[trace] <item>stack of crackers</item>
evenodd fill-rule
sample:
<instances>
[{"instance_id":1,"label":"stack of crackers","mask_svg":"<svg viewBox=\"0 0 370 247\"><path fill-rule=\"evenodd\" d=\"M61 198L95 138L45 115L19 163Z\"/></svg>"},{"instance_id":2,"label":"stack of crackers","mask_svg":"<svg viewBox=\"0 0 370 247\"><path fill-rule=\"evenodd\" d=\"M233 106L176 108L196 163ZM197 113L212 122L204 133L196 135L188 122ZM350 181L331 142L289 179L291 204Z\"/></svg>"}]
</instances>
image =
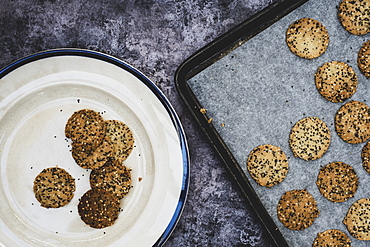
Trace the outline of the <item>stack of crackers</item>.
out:
<instances>
[{"instance_id":1,"label":"stack of crackers","mask_svg":"<svg viewBox=\"0 0 370 247\"><path fill-rule=\"evenodd\" d=\"M72 141L72 145L71 153L74 160L81 168L91 170L90 177L90 189L79 199L78 212L83 222L94 228L104 228L113 225L117 218L120 211L121 199L131 190L131 169L127 168L123 163L131 153L134 147L134 137L129 127L123 122L116 120L104 120L102 116L96 111L88 109L83 109L73 113L65 125L65 136ZM34 192L37 199L43 207L50 208L56 208L61 207L69 203L72 199L76 187L74 178L65 170L59 167L51 167L43 170L34 180Z\"/></svg>"}]
</instances>

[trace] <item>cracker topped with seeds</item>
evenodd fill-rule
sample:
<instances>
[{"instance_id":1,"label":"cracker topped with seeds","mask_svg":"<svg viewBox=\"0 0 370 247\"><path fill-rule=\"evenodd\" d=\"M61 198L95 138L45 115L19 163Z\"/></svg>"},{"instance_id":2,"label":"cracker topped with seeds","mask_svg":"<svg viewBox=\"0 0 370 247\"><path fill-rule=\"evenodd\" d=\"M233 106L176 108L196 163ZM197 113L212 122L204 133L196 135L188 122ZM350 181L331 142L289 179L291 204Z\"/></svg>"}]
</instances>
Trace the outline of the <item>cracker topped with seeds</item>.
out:
<instances>
[{"instance_id":1,"label":"cracker topped with seeds","mask_svg":"<svg viewBox=\"0 0 370 247\"><path fill-rule=\"evenodd\" d=\"M332 229L322 232L318 233L314 241L312 246L315 247L329 246L346 247L351 247L351 241L348 235L345 233L337 229Z\"/></svg>"},{"instance_id":2,"label":"cracker topped with seeds","mask_svg":"<svg viewBox=\"0 0 370 247\"><path fill-rule=\"evenodd\" d=\"M113 153L113 158L120 162L122 162L127 159L127 158L133 149L134 145L134 138L132 132L128 126L124 123L120 121L116 120L107 120L104 124L106 131L106 135L113 145L114 150Z\"/></svg>"},{"instance_id":3,"label":"cracker topped with seeds","mask_svg":"<svg viewBox=\"0 0 370 247\"><path fill-rule=\"evenodd\" d=\"M125 166L120 164L117 160L111 160L98 169L92 171L90 175L90 184L91 188L97 188L106 190L112 192L118 199L122 199L126 195L127 195L131 188L131 169L129 169Z\"/></svg>"},{"instance_id":4,"label":"cracker topped with seeds","mask_svg":"<svg viewBox=\"0 0 370 247\"><path fill-rule=\"evenodd\" d=\"M370 0L342 0L339 4L337 14L338 14L338 18L342 26L350 33L356 35L364 35L370 32L370 18L369 20L370 12Z\"/></svg>"},{"instance_id":5,"label":"cracker topped with seeds","mask_svg":"<svg viewBox=\"0 0 370 247\"><path fill-rule=\"evenodd\" d=\"M278 184L284 180L288 172L288 160L285 154L282 149L273 145L267 144L265 145L261 145L253 149L250 153L248 157L247 164L247 168L249 172L252 177L258 184L262 186L271 187Z\"/></svg>"},{"instance_id":6,"label":"cracker topped with seeds","mask_svg":"<svg viewBox=\"0 0 370 247\"><path fill-rule=\"evenodd\" d=\"M356 92L358 83L358 79L356 74L352 67L347 64L343 62L335 61L324 63L320 68L318 68L315 74L315 83L319 93L326 99L332 102L342 102L351 97Z\"/></svg>"},{"instance_id":7,"label":"cracker topped with seeds","mask_svg":"<svg viewBox=\"0 0 370 247\"><path fill-rule=\"evenodd\" d=\"M335 116L335 129L339 137L344 141L348 143L355 144L361 143L365 141L370 138L370 109L365 103L358 101L353 100L340 107Z\"/></svg>"},{"instance_id":8,"label":"cracker topped with seeds","mask_svg":"<svg viewBox=\"0 0 370 247\"><path fill-rule=\"evenodd\" d=\"M310 59L316 58L323 54L326 50L329 44L329 35L324 25L320 22L314 19L310 18L302 18L292 23L288 28L286 32L286 42L290 50L296 55L303 58Z\"/></svg>"},{"instance_id":9,"label":"cracker topped with seeds","mask_svg":"<svg viewBox=\"0 0 370 247\"><path fill-rule=\"evenodd\" d=\"M322 120L317 117L307 117L298 121L292 128L290 133L289 142L290 147L295 157L298 157L305 160L315 160L321 158L328 149L330 145L331 139L331 134L329 129L327 125Z\"/></svg>"},{"instance_id":10,"label":"cracker topped with seeds","mask_svg":"<svg viewBox=\"0 0 370 247\"><path fill-rule=\"evenodd\" d=\"M288 191L283 194L280 199L277 206L277 215L279 220L283 223L286 228L293 230L302 230L307 228L312 225L315 219L319 216L320 212L317 206L317 204L312 195L305 189L297 189Z\"/></svg>"},{"instance_id":11,"label":"cracker topped with seeds","mask_svg":"<svg viewBox=\"0 0 370 247\"><path fill-rule=\"evenodd\" d=\"M333 202L341 202L345 201L354 196L357 190L358 186L358 178L354 169L349 165L343 162L334 162L320 168L317 178L316 184L321 194L327 199Z\"/></svg>"},{"instance_id":12,"label":"cracker topped with seeds","mask_svg":"<svg viewBox=\"0 0 370 247\"><path fill-rule=\"evenodd\" d=\"M357 63L360 70L363 75L368 79L370 79L370 40L366 41L368 42L363 43L358 53Z\"/></svg>"},{"instance_id":13,"label":"cracker topped with seeds","mask_svg":"<svg viewBox=\"0 0 370 247\"><path fill-rule=\"evenodd\" d=\"M100 114L93 110L87 109L83 109L73 113L71 117L68 120L65 127L65 133L66 137L71 139L73 143L77 143L85 145L85 148L92 150L99 146L103 139L105 135L105 131L103 123L104 121Z\"/></svg>"},{"instance_id":14,"label":"cracker topped with seeds","mask_svg":"<svg viewBox=\"0 0 370 247\"><path fill-rule=\"evenodd\" d=\"M33 191L35 194L36 199L40 202L41 206L47 208L58 208L64 206L70 202L74 196L74 193L76 188L75 184L75 180L65 169L57 167L51 167L43 170L38 174L34 180Z\"/></svg>"},{"instance_id":15,"label":"cracker topped with seeds","mask_svg":"<svg viewBox=\"0 0 370 247\"><path fill-rule=\"evenodd\" d=\"M99 229L107 227L113 225L117 219L120 209L120 200L114 196L111 192L101 189L94 188L87 191L80 199L78 206L78 212L83 222L91 227Z\"/></svg>"},{"instance_id":16,"label":"cracker topped with seeds","mask_svg":"<svg viewBox=\"0 0 370 247\"><path fill-rule=\"evenodd\" d=\"M361 152L362 164L362 165L366 172L370 173L370 141L368 141L363 147Z\"/></svg>"},{"instance_id":17,"label":"cracker topped with seeds","mask_svg":"<svg viewBox=\"0 0 370 247\"><path fill-rule=\"evenodd\" d=\"M92 150L86 149L86 145L82 144L80 144L72 143L72 156L76 163L81 167L85 169L92 169L92 170L100 168L102 166L112 157L113 153L113 146L111 142L105 138L103 141L96 149Z\"/></svg>"},{"instance_id":18,"label":"cracker topped with seeds","mask_svg":"<svg viewBox=\"0 0 370 247\"><path fill-rule=\"evenodd\" d=\"M369 229L370 223L370 198L362 198L353 203L350 207L343 221L344 224L346 225L347 229L351 235L357 239L362 240L370 240L370 227Z\"/></svg>"}]
</instances>

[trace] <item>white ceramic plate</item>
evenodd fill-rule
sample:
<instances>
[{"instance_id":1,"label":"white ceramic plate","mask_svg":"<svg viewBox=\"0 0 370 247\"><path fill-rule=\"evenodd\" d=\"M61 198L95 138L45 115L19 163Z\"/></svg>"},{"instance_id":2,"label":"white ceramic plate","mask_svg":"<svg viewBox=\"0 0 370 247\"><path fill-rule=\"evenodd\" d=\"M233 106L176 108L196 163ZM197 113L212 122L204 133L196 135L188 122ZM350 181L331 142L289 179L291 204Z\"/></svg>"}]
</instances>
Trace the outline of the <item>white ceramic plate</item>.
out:
<instances>
[{"instance_id":1,"label":"white ceramic plate","mask_svg":"<svg viewBox=\"0 0 370 247\"><path fill-rule=\"evenodd\" d=\"M181 213L187 192L189 160L185 137L178 118L170 104L157 87L139 71L122 61L107 55L92 51L75 49L62 49L46 51L21 59L0 71L0 246L159 246L163 244L172 231ZM85 108L92 109L101 113L104 119L116 119L125 122L132 130L136 141L134 149L124 164L132 169L132 189L122 201L122 211L114 225L103 229L94 229L84 224L78 214L77 208L78 200L89 188L89 170L81 169L71 157L69 142L64 135L64 125L74 111ZM44 168L58 166L67 170L76 180L76 190L73 200L66 206L56 209L47 209L40 206L33 193L33 180Z\"/></svg>"}]
</instances>

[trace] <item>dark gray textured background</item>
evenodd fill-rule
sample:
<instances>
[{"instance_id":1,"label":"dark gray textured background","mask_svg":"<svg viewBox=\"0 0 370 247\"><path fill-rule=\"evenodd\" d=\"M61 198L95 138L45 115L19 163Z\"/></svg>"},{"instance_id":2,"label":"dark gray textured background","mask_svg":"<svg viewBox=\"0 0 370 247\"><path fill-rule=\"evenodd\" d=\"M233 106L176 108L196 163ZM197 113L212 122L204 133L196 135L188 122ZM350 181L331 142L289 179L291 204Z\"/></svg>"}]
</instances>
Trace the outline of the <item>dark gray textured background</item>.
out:
<instances>
[{"instance_id":1,"label":"dark gray textured background","mask_svg":"<svg viewBox=\"0 0 370 247\"><path fill-rule=\"evenodd\" d=\"M165 246L268 246L254 215L249 210L236 186L196 125L176 91L173 78L177 67L191 54L241 22L270 4L275 0L246 0L242 1L232 0L205 1L197 0L148 0L142 1L118 0L0 0L0 68L18 59L33 53L48 49L70 47L89 49L109 54L128 62L148 76L167 96L177 112L183 124L187 136L191 158L191 177L188 198L181 218L173 233Z\"/></svg>"}]
</instances>

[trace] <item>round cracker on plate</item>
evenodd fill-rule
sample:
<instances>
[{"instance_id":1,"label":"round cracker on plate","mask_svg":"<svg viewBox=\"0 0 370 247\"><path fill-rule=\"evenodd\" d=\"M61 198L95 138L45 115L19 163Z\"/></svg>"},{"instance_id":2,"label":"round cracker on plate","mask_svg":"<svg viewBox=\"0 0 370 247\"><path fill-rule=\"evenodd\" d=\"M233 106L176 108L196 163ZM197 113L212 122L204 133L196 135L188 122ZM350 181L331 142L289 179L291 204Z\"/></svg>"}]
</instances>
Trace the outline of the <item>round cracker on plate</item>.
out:
<instances>
[{"instance_id":1,"label":"round cracker on plate","mask_svg":"<svg viewBox=\"0 0 370 247\"><path fill-rule=\"evenodd\" d=\"M97 188L106 190L112 192L118 199L122 199L129 192L131 188L131 169L127 168L126 166L122 165L118 161L114 160L109 160L108 162L98 169L94 170L90 173L90 184L91 188Z\"/></svg>"},{"instance_id":2,"label":"round cracker on plate","mask_svg":"<svg viewBox=\"0 0 370 247\"><path fill-rule=\"evenodd\" d=\"M120 211L120 200L116 197L110 192L102 189L93 188L84 193L79 202L78 207L78 212L83 222L90 226L90 227L99 229L107 227L113 225L117 219Z\"/></svg>"},{"instance_id":3,"label":"round cracker on plate","mask_svg":"<svg viewBox=\"0 0 370 247\"><path fill-rule=\"evenodd\" d=\"M34 180L33 190L36 198L40 203L42 207L51 208L58 208L63 206L67 204L73 199L74 193L76 189L75 180L65 169L57 167L51 167L43 170L38 174Z\"/></svg>"},{"instance_id":4,"label":"round cracker on plate","mask_svg":"<svg viewBox=\"0 0 370 247\"><path fill-rule=\"evenodd\" d=\"M66 137L71 139L73 143L83 144L86 149L94 150L98 146L99 146L103 139L105 135L105 131L103 123L104 121L99 113L89 109L82 109L73 113L71 117L68 120L65 127L65 133Z\"/></svg>"},{"instance_id":5,"label":"round cracker on plate","mask_svg":"<svg viewBox=\"0 0 370 247\"><path fill-rule=\"evenodd\" d=\"M91 170L97 169L101 167L112 157L114 149L112 143L108 140L106 139L105 138L97 148L93 150L89 150L89 148L86 149L86 144L72 143L72 156L76 163L81 167L85 169L93 169Z\"/></svg>"},{"instance_id":6,"label":"round cracker on plate","mask_svg":"<svg viewBox=\"0 0 370 247\"><path fill-rule=\"evenodd\" d=\"M120 121L116 120L108 120L103 124L105 125L106 135L107 137L113 145L114 150L113 151L112 157L117 160L117 161L122 162L128 158L134 147L134 139L133 134L129 127L124 123Z\"/></svg>"}]
</instances>

